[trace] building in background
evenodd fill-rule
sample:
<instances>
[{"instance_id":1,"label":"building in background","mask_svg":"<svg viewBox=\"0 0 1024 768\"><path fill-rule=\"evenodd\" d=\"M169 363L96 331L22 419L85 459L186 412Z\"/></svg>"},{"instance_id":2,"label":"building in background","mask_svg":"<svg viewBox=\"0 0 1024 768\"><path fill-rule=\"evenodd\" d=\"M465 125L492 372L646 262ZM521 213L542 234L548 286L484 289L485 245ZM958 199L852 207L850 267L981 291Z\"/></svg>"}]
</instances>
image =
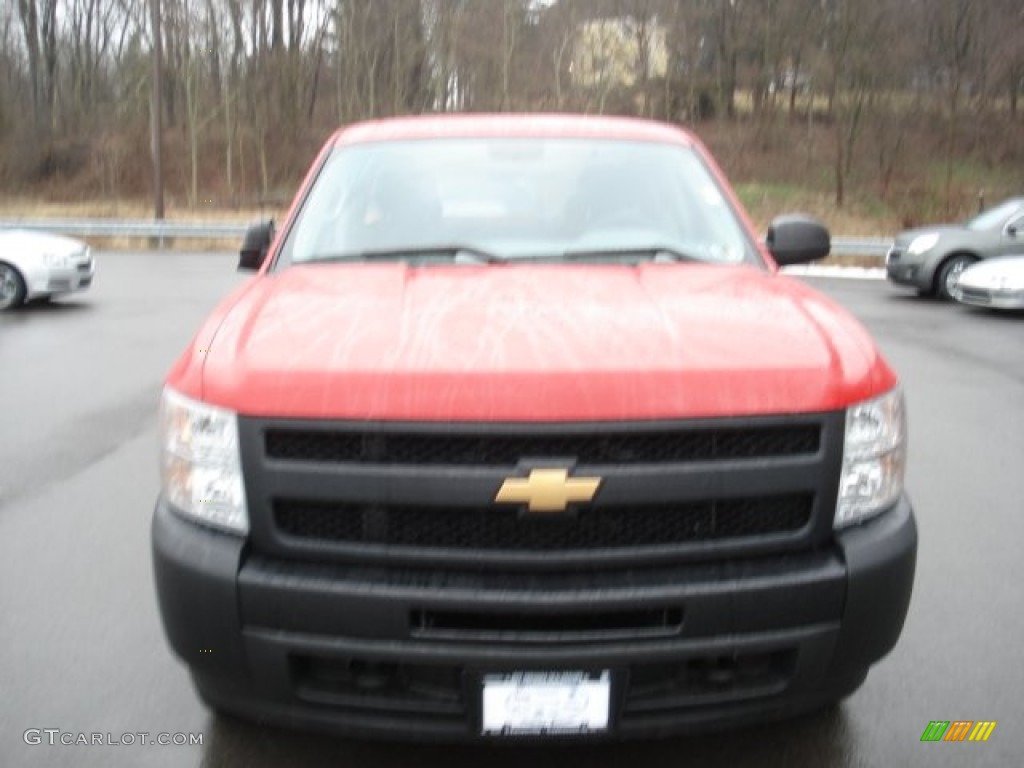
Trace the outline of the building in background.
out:
<instances>
[{"instance_id":1,"label":"building in background","mask_svg":"<svg viewBox=\"0 0 1024 768\"><path fill-rule=\"evenodd\" d=\"M573 85L583 88L608 89L633 87L643 80L664 77L668 69L668 52L665 27L654 17L641 21L629 16L588 20L578 25L570 68Z\"/></svg>"}]
</instances>

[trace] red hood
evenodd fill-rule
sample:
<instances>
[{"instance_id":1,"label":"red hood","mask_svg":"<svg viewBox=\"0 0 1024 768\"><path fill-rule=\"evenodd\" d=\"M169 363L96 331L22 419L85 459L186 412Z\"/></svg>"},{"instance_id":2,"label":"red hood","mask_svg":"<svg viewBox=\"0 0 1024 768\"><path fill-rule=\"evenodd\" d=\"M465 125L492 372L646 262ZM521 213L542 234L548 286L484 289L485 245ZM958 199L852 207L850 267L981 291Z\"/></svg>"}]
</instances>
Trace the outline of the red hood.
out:
<instances>
[{"instance_id":1,"label":"red hood","mask_svg":"<svg viewBox=\"0 0 1024 768\"><path fill-rule=\"evenodd\" d=\"M795 280L751 268L653 264L641 266L546 265L419 267L391 264L299 266L255 279L215 314L171 374L169 384L203 400L252 415L376 420L543 421L683 418L818 411L839 408L889 389L896 380L859 324L834 304Z\"/></svg>"}]
</instances>

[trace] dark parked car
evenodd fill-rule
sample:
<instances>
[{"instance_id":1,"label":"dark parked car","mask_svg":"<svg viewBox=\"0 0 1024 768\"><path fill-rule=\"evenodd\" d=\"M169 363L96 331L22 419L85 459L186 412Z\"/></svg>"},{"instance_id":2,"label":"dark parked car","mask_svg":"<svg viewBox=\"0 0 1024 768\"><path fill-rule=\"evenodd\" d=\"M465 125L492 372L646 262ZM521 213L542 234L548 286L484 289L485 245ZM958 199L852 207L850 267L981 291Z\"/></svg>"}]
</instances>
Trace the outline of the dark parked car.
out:
<instances>
[{"instance_id":1,"label":"dark parked car","mask_svg":"<svg viewBox=\"0 0 1024 768\"><path fill-rule=\"evenodd\" d=\"M891 282L916 288L919 294L948 300L953 298L953 292L960 274L967 267L980 260L1020 252L1024 245L1024 197L1010 199L982 213L960 225L944 225L906 231L898 235L886 258L887 277Z\"/></svg>"}]
</instances>

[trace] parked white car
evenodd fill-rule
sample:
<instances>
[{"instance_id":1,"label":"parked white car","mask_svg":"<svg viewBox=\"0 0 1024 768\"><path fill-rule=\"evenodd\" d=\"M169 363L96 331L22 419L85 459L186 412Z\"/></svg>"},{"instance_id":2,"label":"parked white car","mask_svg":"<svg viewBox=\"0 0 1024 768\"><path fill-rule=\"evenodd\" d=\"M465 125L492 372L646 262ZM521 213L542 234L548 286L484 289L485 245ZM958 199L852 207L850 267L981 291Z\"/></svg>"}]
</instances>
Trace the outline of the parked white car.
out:
<instances>
[{"instance_id":1,"label":"parked white car","mask_svg":"<svg viewBox=\"0 0 1024 768\"><path fill-rule=\"evenodd\" d=\"M0 230L0 311L16 307L26 301L49 298L86 289L93 280L95 265L89 246L84 242L68 237L26 230Z\"/></svg>"},{"instance_id":2,"label":"parked white car","mask_svg":"<svg viewBox=\"0 0 1024 768\"><path fill-rule=\"evenodd\" d=\"M1024 310L1024 255L987 260L965 269L961 274L953 291L954 298L961 303L996 309Z\"/></svg>"}]
</instances>

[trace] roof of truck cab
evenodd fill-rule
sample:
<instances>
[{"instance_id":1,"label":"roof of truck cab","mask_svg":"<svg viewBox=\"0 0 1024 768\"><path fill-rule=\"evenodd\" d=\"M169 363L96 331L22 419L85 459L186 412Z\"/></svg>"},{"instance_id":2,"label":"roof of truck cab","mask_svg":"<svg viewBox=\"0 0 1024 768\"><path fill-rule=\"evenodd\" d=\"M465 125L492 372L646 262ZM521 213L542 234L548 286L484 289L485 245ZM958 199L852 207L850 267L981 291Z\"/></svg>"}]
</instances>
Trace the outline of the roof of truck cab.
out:
<instances>
[{"instance_id":1,"label":"roof of truck cab","mask_svg":"<svg viewBox=\"0 0 1024 768\"><path fill-rule=\"evenodd\" d=\"M693 137L682 129L662 123L634 118L560 114L504 114L446 114L393 118L357 123L342 128L334 135L334 144L341 145L385 141L456 138L556 138L601 139L656 142L689 145L694 143Z\"/></svg>"}]
</instances>

